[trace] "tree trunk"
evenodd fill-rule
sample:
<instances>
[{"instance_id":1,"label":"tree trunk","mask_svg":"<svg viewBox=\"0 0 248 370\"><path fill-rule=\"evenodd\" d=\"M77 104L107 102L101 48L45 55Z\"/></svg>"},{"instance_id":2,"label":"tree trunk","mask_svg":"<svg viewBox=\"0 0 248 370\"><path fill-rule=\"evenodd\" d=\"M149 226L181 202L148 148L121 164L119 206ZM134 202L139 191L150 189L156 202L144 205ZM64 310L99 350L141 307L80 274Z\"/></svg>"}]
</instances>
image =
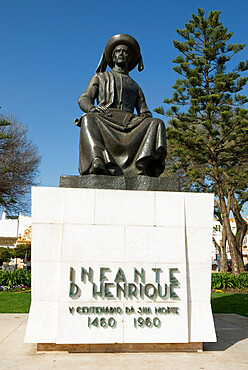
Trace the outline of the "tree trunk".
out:
<instances>
[{"instance_id":1,"label":"tree trunk","mask_svg":"<svg viewBox=\"0 0 248 370\"><path fill-rule=\"evenodd\" d=\"M213 235L212 240L212 241L216 249L217 249L220 257L221 254L221 247L220 246L216 241Z\"/></svg>"},{"instance_id":2,"label":"tree trunk","mask_svg":"<svg viewBox=\"0 0 248 370\"><path fill-rule=\"evenodd\" d=\"M236 237L235 235L237 245L237 249L239 265L240 271L245 271L242 253L242 249L243 241L247 231L247 224L246 222L241 215L235 198L234 195L232 196L231 207L234 216L237 230L236 231Z\"/></svg>"},{"instance_id":3,"label":"tree trunk","mask_svg":"<svg viewBox=\"0 0 248 370\"><path fill-rule=\"evenodd\" d=\"M227 241L225 229L226 228L222 227L222 242L220 246L221 251L220 260L220 272L226 272L227 270L227 265L226 248L226 239Z\"/></svg>"},{"instance_id":4,"label":"tree trunk","mask_svg":"<svg viewBox=\"0 0 248 370\"><path fill-rule=\"evenodd\" d=\"M218 250L219 256L219 264L220 272L222 272L222 273L227 271L226 254L226 239L224 235L225 240L223 245L223 233L224 227L222 230L222 239L220 245L216 242L215 238L213 236L212 240L216 249Z\"/></svg>"},{"instance_id":5,"label":"tree trunk","mask_svg":"<svg viewBox=\"0 0 248 370\"><path fill-rule=\"evenodd\" d=\"M226 206L224 194L220 183L218 181L217 183L217 189L222 217L223 221L223 226L225 229L226 236L228 243L232 261L232 271L234 275L239 275L240 273L239 261L238 250L236 241L235 237L232 232L229 217L229 215L227 211L227 206Z\"/></svg>"}]
</instances>

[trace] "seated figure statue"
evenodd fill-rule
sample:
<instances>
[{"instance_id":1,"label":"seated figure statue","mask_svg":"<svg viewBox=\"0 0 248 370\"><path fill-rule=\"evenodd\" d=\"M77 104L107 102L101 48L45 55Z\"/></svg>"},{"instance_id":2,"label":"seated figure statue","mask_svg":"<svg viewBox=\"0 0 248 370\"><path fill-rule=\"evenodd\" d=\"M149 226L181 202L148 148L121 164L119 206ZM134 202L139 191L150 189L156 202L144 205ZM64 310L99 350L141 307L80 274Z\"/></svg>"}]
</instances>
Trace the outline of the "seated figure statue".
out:
<instances>
[{"instance_id":1,"label":"seated figure statue","mask_svg":"<svg viewBox=\"0 0 248 370\"><path fill-rule=\"evenodd\" d=\"M85 113L76 124L81 127L79 155L79 171L81 175L92 174L122 176L135 176L139 175L158 176L164 171L164 161L166 154L166 146L165 127L163 121L153 118L146 104L142 90L136 82L129 76L129 72L137 66L140 72L143 68L143 63L139 45L133 37L125 34L119 34L112 37L107 43L95 74L90 81L85 92L79 97L78 104ZM108 64L112 71L105 71ZM135 107L137 115L133 113ZM96 99L97 105L93 105Z\"/></svg>"}]
</instances>

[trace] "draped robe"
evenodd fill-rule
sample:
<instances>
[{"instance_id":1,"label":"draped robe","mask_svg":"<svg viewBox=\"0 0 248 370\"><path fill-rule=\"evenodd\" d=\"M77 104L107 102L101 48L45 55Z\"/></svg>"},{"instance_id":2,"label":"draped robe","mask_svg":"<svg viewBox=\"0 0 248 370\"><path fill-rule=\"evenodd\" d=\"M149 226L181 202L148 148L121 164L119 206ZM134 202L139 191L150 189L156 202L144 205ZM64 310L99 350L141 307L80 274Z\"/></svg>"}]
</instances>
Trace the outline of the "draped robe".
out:
<instances>
[{"instance_id":1,"label":"draped robe","mask_svg":"<svg viewBox=\"0 0 248 370\"><path fill-rule=\"evenodd\" d=\"M79 127L81 125L79 152L79 171L81 175L88 174L93 159L97 157L101 158L110 175L115 175L134 176L139 175L158 176L164 171L164 161L166 154L166 140L164 123L159 119L153 118L146 104L143 92L139 86L129 75L112 71L97 73L90 81L85 92L80 97L78 102L81 109L86 113L80 119ZM95 99L101 105L109 109L111 116L109 116L93 111ZM136 108L137 115L133 113Z\"/></svg>"}]
</instances>

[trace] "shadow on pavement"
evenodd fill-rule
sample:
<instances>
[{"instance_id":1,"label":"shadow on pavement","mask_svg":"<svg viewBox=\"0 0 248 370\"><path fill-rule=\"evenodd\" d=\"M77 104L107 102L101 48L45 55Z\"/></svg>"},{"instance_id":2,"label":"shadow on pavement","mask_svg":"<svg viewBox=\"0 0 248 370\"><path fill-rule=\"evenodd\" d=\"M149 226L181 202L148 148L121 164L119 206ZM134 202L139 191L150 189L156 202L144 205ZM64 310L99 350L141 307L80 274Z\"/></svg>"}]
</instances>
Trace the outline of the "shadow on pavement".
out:
<instances>
[{"instance_id":1,"label":"shadow on pavement","mask_svg":"<svg viewBox=\"0 0 248 370\"><path fill-rule=\"evenodd\" d=\"M248 318L240 315L232 314L214 314L214 319L217 337L217 342L213 343L204 343L204 351L224 351L239 342L243 340L248 338Z\"/></svg>"}]
</instances>

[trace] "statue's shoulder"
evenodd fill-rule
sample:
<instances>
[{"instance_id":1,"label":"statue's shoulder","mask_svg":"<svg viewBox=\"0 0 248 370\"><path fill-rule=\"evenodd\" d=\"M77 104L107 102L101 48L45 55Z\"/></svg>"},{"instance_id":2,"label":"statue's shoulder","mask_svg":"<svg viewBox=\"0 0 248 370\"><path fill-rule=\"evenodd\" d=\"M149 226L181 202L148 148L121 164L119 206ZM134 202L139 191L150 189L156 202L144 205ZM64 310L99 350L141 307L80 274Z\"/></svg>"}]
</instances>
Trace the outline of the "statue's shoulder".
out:
<instances>
[{"instance_id":1,"label":"statue's shoulder","mask_svg":"<svg viewBox=\"0 0 248 370\"><path fill-rule=\"evenodd\" d=\"M94 78L101 83L101 82L104 83L107 81L110 81L114 79L113 75L111 71L106 71L102 72L99 72L94 75Z\"/></svg>"},{"instance_id":2,"label":"statue's shoulder","mask_svg":"<svg viewBox=\"0 0 248 370\"><path fill-rule=\"evenodd\" d=\"M107 72L101 72L95 73L95 74L91 79L91 84L97 84L97 85L102 83L106 83L104 82L111 80L113 78L110 71L105 71Z\"/></svg>"},{"instance_id":3,"label":"statue's shoulder","mask_svg":"<svg viewBox=\"0 0 248 370\"><path fill-rule=\"evenodd\" d=\"M95 76L99 78L105 78L111 74L113 73L110 71L105 71L103 72L96 72Z\"/></svg>"}]
</instances>

